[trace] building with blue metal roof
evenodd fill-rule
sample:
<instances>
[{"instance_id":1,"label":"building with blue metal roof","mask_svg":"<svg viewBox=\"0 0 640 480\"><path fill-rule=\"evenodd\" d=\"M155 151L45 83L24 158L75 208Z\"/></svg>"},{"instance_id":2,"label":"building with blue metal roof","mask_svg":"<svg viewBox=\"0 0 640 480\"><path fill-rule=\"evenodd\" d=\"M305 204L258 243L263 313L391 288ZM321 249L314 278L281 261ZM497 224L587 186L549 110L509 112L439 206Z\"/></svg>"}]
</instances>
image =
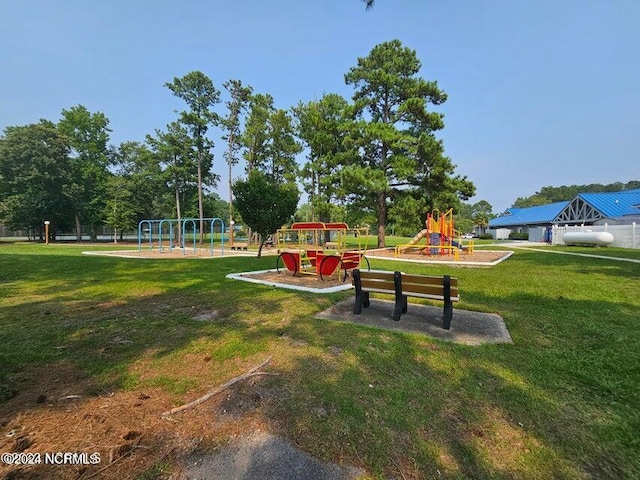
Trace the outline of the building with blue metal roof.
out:
<instances>
[{"instance_id":1,"label":"building with blue metal roof","mask_svg":"<svg viewBox=\"0 0 640 480\"><path fill-rule=\"evenodd\" d=\"M578 194L572 200L528 208L509 208L500 216L489 221L489 230L497 239L496 232L501 230L503 235L507 232L530 233L535 230L539 231L555 226L570 225L629 225L640 222L640 189L635 189L616 192L584 193Z\"/></svg>"},{"instance_id":2,"label":"building with blue metal roof","mask_svg":"<svg viewBox=\"0 0 640 480\"><path fill-rule=\"evenodd\" d=\"M567 201L526 208L510 208L506 210L502 216L489 220L489 228L506 228L549 225L566 207L570 203Z\"/></svg>"},{"instance_id":3,"label":"building with blue metal roof","mask_svg":"<svg viewBox=\"0 0 640 480\"><path fill-rule=\"evenodd\" d=\"M590 193L578 194L560 214L552 220L555 224L583 224L587 225L607 223L612 224L626 224L634 221L633 216L638 217L634 220L640 220L640 189L612 192Z\"/></svg>"}]
</instances>

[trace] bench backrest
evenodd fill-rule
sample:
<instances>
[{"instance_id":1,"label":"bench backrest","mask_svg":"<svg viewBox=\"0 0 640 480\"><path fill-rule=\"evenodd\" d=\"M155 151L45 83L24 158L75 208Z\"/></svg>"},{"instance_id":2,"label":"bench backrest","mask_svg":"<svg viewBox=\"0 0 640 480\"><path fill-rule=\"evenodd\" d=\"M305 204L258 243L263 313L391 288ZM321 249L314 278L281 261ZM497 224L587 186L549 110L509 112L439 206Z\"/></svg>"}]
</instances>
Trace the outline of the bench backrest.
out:
<instances>
[{"instance_id":1,"label":"bench backrest","mask_svg":"<svg viewBox=\"0 0 640 480\"><path fill-rule=\"evenodd\" d=\"M430 276L410 274L402 274L401 279L402 290L403 294L407 294L427 298L442 298L445 294L445 283L446 277L438 276ZM459 301L458 286L458 279L454 277L449 277L451 301Z\"/></svg>"},{"instance_id":2,"label":"bench backrest","mask_svg":"<svg viewBox=\"0 0 640 480\"><path fill-rule=\"evenodd\" d=\"M395 294L394 272L359 271L361 283L361 288L365 291ZM355 284L355 276L351 284Z\"/></svg>"},{"instance_id":3,"label":"bench backrest","mask_svg":"<svg viewBox=\"0 0 640 480\"><path fill-rule=\"evenodd\" d=\"M441 276L430 276L414 274L406 274L398 272L390 272L359 271L362 290L371 292L395 294L395 286L394 275L397 273L400 275L402 294L426 298L441 299L445 297L446 278ZM458 279L454 277L449 277L450 296L452 301L459 301L458 283Z\"/></svg>"}]
</instances>

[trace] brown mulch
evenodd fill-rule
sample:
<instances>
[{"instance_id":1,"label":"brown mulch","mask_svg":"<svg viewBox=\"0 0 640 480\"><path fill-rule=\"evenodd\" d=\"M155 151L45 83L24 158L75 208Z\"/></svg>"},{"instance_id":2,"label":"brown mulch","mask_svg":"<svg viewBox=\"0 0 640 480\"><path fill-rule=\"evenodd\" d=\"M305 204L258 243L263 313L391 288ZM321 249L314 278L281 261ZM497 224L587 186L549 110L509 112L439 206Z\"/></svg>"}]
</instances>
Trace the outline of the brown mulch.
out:
<instances>
[{"instance_id":1,"label":"brown mulch","mask_svg":"<svg viewBox=\"0 0 640 480\"><path fill-rule=\"evenodd\" d=\"M174 477L180 473L175 467L180 458L197 449L213 449L226 438L241 436L247 431L269 428L260 412L260 404L269 401L270 392L262 388L258 376L236 385L198 407L164 419L160 413L174 406L170 397L159 388L134 389L127 391L117 388L112 391L100 390L76 367L66 363L60 363L24 370L21 374L14 397L0 404L0 453L41 453L42 464L29 466L0 464L0 479L10 480L39 478L54 479L86 479L137 478L154 469L154 465L171 464ZM45 464L44 453L99 453L99 463L53 465ZM201 364L207 365L207 358L203 356Z\"/></svg>"},{"instance_id":2,"label":"brown mulch","mask_svg":"<svg viewBox=\"0 0 640 480\"><path fill-rule=\"evenodd\" d=\"M324 277L324 280L321 280L320 276L309 274L298 274L294 276L289 272L283 271L279 272L269 271L269 272L250 274L251 277L268 282L279 283L322 289L351 283L350 277L344 278L344 271L340 272L340 277L336 274L330 277Z\"/></svg>"},{"instance_id":3,"label":"brown mulch","mask_svg":"<svg viewBox=\"0 0 640 480\"><path fill-rule=\"evenodd\" d=\"M171 251L167 248L160 250L156 248L152 249L144 248L139 251L133 248L125 250L91 251L91 255L118 256L124 256L136 258L171 259L184 259L197 258L201 259L210 258L218 258L232 256L240 256L257 255L257 252L232 250L226 246L223 254L219 247L214 247L213 256L208 248L203 249L199 248L194 249L190 248L183 250L179 248L173 248ZM271 254L266 249L261 253L265 255Z\"/></svg>"},{"instance_id":4,"label":"brown mulch","mask_svg":"<svg viewBox=\"0 0 640 480\"><path fill-rule=\"evenodd\" d=\"M465 262L476 262L489 264L510 254L510 251L500 251L476 250L472 253L461 253L459 262L456 262L453 255L446 254L442 255L428 255L424 248L417 248L405 251L395 258L395 252L392 247L391 249L380 249L367 251L366 255L369 257L381 257L403 259L420 260L426 262L450 262L454 264L458 263L462 264Z\"/></svg>"}]
</instances>

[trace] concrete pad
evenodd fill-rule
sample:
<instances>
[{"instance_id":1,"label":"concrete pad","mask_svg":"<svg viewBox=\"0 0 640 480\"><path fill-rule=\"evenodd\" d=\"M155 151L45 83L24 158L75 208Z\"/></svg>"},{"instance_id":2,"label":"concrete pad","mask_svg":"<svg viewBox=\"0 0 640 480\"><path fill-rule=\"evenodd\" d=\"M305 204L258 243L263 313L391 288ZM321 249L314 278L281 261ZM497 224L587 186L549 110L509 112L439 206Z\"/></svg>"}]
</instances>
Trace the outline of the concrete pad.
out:
<instances>
[{"instance_id":1,"label":"concrete pad","mask_svg":"<svg viewBox=\"0 0 640 480\"><path fill-rule=\"evenodd\" d=\"M437 339L468 345L479 345L487 343L513 343L510 335L503 320L499 315L456 309L454 303L453 317L450 330L442 329L442 321L443 307L416 304L409 302L407 313L402 315L400 321L396 322L392 318L395 302L377 299L371 299L369 308L363 308L361 315L353 315L354 296L320 313L315 317L321 319L353 323L387 330L425 334Z\"/></svg>"},{"instance_id":2,"label":"concrete pad","mask_svg":"<svg viewBox=\"0 0 640 480\"><path fill-rule=\"evenodd\" d=\"M232 443L211 454L193 454L185 459L180 478L191 479L216 479L241 480L251 479L272 480L351 480L362 476L365 472L354 467L322 462L301 451L279 437L263 432L256 432L250 436Z\"/></svg>"}]
</instances>

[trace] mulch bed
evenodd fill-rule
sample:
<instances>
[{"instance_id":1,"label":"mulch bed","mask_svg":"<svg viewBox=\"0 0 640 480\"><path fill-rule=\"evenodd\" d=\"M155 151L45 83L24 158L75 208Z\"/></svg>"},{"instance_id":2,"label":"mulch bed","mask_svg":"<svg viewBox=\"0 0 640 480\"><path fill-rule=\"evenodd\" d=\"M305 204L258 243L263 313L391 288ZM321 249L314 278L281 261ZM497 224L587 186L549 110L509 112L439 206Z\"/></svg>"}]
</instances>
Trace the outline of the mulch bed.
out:
<instances>
[{"instance_id":1,"label":"mulch bed","mask_svg":"<svg viewBox=\"0 0 640 480\"><path fill-rule=\"evenodd\" d=\"M425 249L420 249L416 248L404 252L397 257L395 257L395 252L393 248L368 250L365 256L372 257L380 257L402 259L420 260L426 262L450 262L454 264L466 262L476 262L489 264L498 260L510 254L510 251L500 251L476 250L472 253L460 253L460 261L455 261L454 256L449 254L439 255L431 255L425 254Z\"/></svg>"},{"instance_id":2,"label":"mulch bed","mask_svg":"<svg viewBox=\"0 0 640 480\"><path fill-rule=\"evenodd\" d=\"M344 272L341 272L340 279L337 274L330 277L324 277L324 281L320 279L320 276L305 274L298 274L294 277L291 272L281 271L280 273L273 271L258 273L247 275L253 278L268 282L279 283L322 289L351 283L351 278L350 276L344 280Z\"/></svg>"}]
</instances>

